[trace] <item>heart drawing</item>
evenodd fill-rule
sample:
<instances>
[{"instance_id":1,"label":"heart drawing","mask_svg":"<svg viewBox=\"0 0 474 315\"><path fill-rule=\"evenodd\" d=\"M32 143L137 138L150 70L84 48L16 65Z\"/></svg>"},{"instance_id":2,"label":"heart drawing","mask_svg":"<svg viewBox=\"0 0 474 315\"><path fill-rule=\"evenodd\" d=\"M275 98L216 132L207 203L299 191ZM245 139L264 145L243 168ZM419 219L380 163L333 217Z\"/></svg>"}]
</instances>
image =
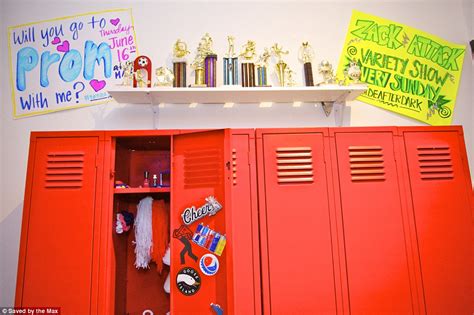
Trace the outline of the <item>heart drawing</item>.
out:
<instances>
[{"instance_id":1,"label":"heart drawing","mask_svg":"<svg viewBox=\"0 0 474 315\"><path fill-rule=\"evenodd\" d=\"M67 40L62 43L62 44L57 46L57 51L61 52L65 52L65 53L69 51L70 50L70 46L68 41Z\"/></svg>"},{"instance_id":2,"label":"heart drawing","mask_svg":"<svg viewBox=\"0 0 474 315\"><path fill-rule=\"evenodd\" d=\"M54 45L61 43L61 39L60 38L56 36L51 43Z\"/></svg>"},{"instance_id":3,"label":"heart drawing","mask_svg":"<svg viewBox=\"0 0 474 315\"><path fill-rule=\"evenodd\" d=\"M89 82L90 86L94 89L95 92L97 92L101 90L106 86L106 81L104 80L100 80L94 79Z\"/></svg>"},{"instance_id":4,"label":"heart drawing","mask_svg":"<svg viewBox=\"0 0 474 315\"><path fill-rule=\"evenodd\" d=\"M114 19L110 19L110 23L114 25L115 26L120 22L120 18L116 18Z\"/></svg>"}]
</instances>

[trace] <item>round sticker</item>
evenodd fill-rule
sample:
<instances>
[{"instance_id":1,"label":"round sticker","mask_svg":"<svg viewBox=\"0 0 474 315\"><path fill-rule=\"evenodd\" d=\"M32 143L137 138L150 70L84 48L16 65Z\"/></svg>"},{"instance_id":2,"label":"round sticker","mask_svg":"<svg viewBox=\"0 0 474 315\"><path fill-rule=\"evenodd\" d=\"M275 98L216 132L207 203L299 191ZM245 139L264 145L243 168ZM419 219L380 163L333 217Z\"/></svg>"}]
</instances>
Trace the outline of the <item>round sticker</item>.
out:
<instances>
[{"instance_id":1,"label":"round sticker","mask_svg":"<svg viewBox=\"0 0 474 315\"><path fill-rule=\"evenodd\" d=\"M219 263L218 259L215 255L211 254L206 254L201 257L200 262L200 268L203 273L208 276L211 276L216 274L219 268Z\"/></svg>"},{"instance_id":2,"label":"round sticker","mask_svg":"<svg viewBox=\"0 0 474 315\"><path fill-rule=\"evenodd\" d=\"M198 272L193 268L189 267L185 267L178 272L176 280L177 286L180 292L185 295L188 296L194 295L199 289L201 285L201 278Z\"/></svg>"}]
</instances>

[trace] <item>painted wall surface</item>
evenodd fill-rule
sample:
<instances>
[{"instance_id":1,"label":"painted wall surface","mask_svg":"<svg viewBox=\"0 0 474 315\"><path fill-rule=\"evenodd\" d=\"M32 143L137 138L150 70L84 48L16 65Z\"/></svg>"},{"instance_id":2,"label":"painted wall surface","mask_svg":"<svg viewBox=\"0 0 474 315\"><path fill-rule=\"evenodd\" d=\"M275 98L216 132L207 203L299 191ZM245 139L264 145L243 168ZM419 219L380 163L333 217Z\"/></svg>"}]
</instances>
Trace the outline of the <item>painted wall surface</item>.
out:
<instances>
[{"instance_id":1,"label":"painted wall surface","mask_svg":"<svg viewBox=\"0 0 474 315\"><path fill-rule=\"evenodd\" d=\"M157 67L165 64L171 68L171 52L174 41L178 38L185 40L194 54L199 38L208 31L214 39L215 50L220 53L218 73L222 73L222 55L227 49L226 36L231 34L236 37L236 47L240 48L248 38L255 40L259 51L277 42L290 51L290 55L285 59L296 72L297 83L302 84L303 78L302 66L297 59L297 52L302 40L309 40L316 51L316 62L326 58L335 66L342 48L352 9L358 10L410 25L456 43L467 44L472 37L472 20L474 13L471 1L450 0L440 1L346 1L292 1L234 2L226 1L214 2L180 1L176 2L102 1L39 1L9 0L0 2L1 25L0 40L1 73L0 176L0 306L13 305L27 159L29 134L33 130L151 129L154 125L152 111L149 106L111 103L104 105L60 112L36 117L13 120L10 93L6 40L6 26L100 10L133 7L139 52L150 56ZM321 105L307 104L295 108L288 104L279 104L269 108L260 108L256 105L237 105L232 108L210 105L198 105L194 110L184 105L166 105L160 108L155 122L158 128L285 127L334 126L334 116L325 117ZM474 64L469 50L466 55L453 123L464 127L466 141L472 173L474 162L474 112L472 108L474 87L472 77ZM352 102L345 112L345 126L423 125L417 121L359 102ZM273 74L270 80L275 84L278 78ZM218 76L218 85L222 84L222 76Z\"/></svg>"}]
</instances>

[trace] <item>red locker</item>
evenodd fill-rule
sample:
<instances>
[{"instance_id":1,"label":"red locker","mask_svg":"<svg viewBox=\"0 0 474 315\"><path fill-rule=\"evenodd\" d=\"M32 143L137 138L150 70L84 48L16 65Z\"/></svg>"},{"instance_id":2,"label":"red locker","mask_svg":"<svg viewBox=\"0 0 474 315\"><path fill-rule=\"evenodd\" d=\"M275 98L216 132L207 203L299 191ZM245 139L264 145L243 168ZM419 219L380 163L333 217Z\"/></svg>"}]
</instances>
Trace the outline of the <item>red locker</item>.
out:
<instances>
[{"instance_id":1,"label":"red locker","mask_svg":"<svg viewBox=\"0 0 474 315\"><path fill-rule=\"evenodd\" d=\"M27 188L26 187L16 298L15 305L26 307L48 306L61 307L62 313L90 313L97 301L91 295L97 291L98 243L97 227L94 223L100 212L102 156L103 152L102 133L82 133L72 138L70 134L59 133L53 138L51 134L39 133L31 135Z\"/></svg>"},{"instance_id":2,"label":"red locker","mask_svg":"<svg viewBox=\"0 0 474 315\"><path fill-rule=\"evenodd\" d=\"M343 228L349 301L351 313L360 314L395 313L406 314L414 312L413 299L411 293L406 242L402 212L401 196L394 151L393 130L362 129L358 130L341 128L332 130L333 142L332 163L335 171L334 176L339 182L339 190L336 194L341 213Z\"/></svg>"},{"instance_id":3,"label":"red locker","mask_svg":"<svg viewBox=\"0 0 474 315\"><path fill-rule=\"evenodd\" d=\"M260 258L258 215L257 184L255 146L255 133L253 129L247 130L231 130L232 134L231 142L232 154L232 205L231 220L233 235L233 239L232 246L233 250L234 314L261 314Z\"/></svg>"},{"instance_id":4,"label":"red locker","mask_svg":"<svg viewBox=\"0 0 474 315\"><path fill-rule=\"evenodd\" d=\"M415 220L419 252L419 261L422 276L426 311L431 314L471 314L474 310L474 296L472 278L473 269L472 244L472 210L470 206L471 183L464 146L462 139L462 130L457 127L441 128L401 128L405 153L402 157L408 169L408 183L411 193L411 208Z\"/></svg>"},{"instance_id":5,"label":"red locker","mask_svg":"<svg viewBox=\"0 0 474 315\"><path fill-rule=\"evenodd\" d=\"M326 130L321 129L312 131L304 130L293 131L277 130L257 130L260 216L262 268L263 310L265 314L319 314L336 313L336 293L329 205L330 205L326 164L324 136Z\"/></svg>"},{"instance_id":6,"label":"red locker","mask_svg":"<svg viewBox=\"0 0 474 315\"><path fill-rule=\"evenodd\" d=\"M174 136L172 179L173 201L171 219L171 231L175 231L184 225L193 233L197 230L198 223L202 223L220 234L225 236L227 240L225 248L219 259L219 272L213 276L204 275L201 271L199 265L201 257L210 252L190 241L193 254L198 257L195 261L187 254L182 262L180 254L184 246L178 238L172 238L171 246L172 250L171 271L172 286L171 303L171 313L176 315L183 314L200 314L211 313L211 303L217 304L226 311L231 313L233 308L232 252L231 205L231 161L230 130L219 130L179 135ZM212 216L207 216L186 226L182 216L185 210L193 206L197 208L202 207L209 196L214 197L224 208ZM190 287L189 291L177 290L177 284L181 284L179 276L184 274L193 277L185 284ZM189 268L192 273L186 273Z\"/></svg>"}]
</instances>

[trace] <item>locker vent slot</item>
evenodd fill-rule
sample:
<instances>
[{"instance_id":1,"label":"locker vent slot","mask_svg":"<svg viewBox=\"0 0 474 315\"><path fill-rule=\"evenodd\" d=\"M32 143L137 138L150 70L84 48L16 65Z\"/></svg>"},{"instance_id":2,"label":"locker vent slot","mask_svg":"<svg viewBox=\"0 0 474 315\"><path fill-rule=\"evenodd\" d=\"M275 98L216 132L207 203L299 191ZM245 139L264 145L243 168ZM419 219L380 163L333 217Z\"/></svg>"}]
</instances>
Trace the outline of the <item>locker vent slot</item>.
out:
<instances>
[{"instance_id":1,"label":"locker vent slot","mask_svg":"<svg viewBox=\"0 0 474 315\"><path fill-rule=\"evenodd\" d=\"M426 180L446 180L453 179L454 175L450 149L449 146L418 146L417 149L420 173L421 179Z\"/></svg>"},{"instance_id":2,"label":"locker vent slot","mask_svg":"<svg viewBox=\"0 0 474 315\"><path fill-rule=\"evenodd\" d=\"M74 152L51 152L47 154L47 161L45 181L45 188L58 189L81 188L83 183L84 153L76 151Z\"/></svg>"},{"instance_id":3,"label":"locker vent slot","mask_svg":"<svg viewBox=\"0 0 474 315\"><path fill-rule=\"evenodd\" d=\"M313 174L313 166L312 149L309 147L281 147L276 149L277 171L278 184L294 184L311 183L314 181Z\"/></svg>"},{"instance_id":4,"label":"locker vent slot","mask_svg":"<svg viewBox=\"0 0 474 315\"><path fill-rule=\"evenodd\" d=\"M191 188L208 187L214 185L222 184L223 180L223 155L221 150L213 148L205 148L199 149L188 150L184 152L184 182L185 188Z\"/></svg>"},{"instance_id":5,"label":"locker vent slot","mask_svg":"<svg viewBox=\"0 0 474 315\"><path fill-rule=\"evenodd\" d=\"M233 149L232 152L232 177L233 185L237 185L237 154L236 149Z\"/></svg>"},{"instance_id":6,"label":"locker vent slot","mask_svg":"<svg viewBox=\"0 0 474 315\"><path fill-rule=\"evenodd\" d=\"M385 181L384 157L382 147L378 146L349 146L349 157L351 173L351 177L352 181Z\"/></svg>"}]
</instances>

